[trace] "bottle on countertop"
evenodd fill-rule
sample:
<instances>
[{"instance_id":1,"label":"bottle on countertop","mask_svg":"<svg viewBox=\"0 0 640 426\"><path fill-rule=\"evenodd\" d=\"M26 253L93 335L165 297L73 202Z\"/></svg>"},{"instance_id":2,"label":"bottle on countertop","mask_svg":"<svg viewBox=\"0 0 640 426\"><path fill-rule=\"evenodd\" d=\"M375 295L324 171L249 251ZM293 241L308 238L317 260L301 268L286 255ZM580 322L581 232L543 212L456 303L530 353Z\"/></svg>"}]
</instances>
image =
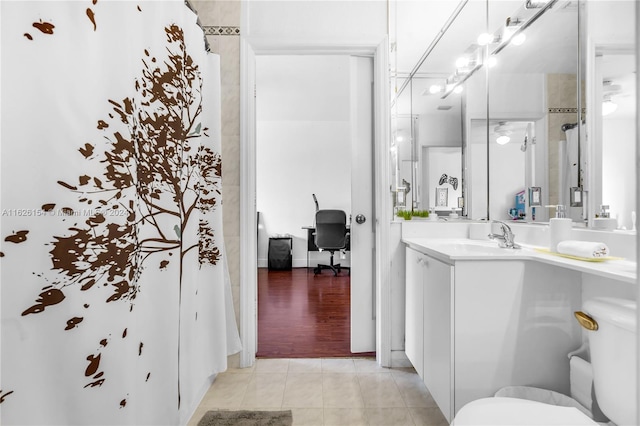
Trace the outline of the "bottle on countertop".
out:
<instances>
[{"instance_id":1,"label":"bottle on countertop","mask_svg":"<svg viewBox=\"0 0 640 426\"><path fill-rule=\"evenodd\" d=\"M550 219L549 225L550 237L550 242L549 249L553 252L557 252L557 246L560 242L571 239L572 219L566 217L566 207L563 205L556 205L556 213L555 217Z\"/></svg>"}]
</instances>

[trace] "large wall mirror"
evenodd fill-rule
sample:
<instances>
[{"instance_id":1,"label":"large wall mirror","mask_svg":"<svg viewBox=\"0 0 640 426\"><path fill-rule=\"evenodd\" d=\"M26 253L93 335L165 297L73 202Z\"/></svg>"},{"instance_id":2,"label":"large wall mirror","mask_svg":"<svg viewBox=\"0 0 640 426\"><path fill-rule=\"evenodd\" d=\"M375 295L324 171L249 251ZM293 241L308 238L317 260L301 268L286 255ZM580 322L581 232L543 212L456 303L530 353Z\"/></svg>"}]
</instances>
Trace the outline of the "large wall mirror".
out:
<instances>
[{"instance_id":1,"label":"large wall mirror","mask_svg":"<svg viewBox=\"0 0 640 426\"><path fill-rule=\"evenodd\" d=\"M630 0L596 1L537 0L501 1L488 0L453 2L395 2L392 11L392 69L394 78L393 119L394 198L397 209L431 209L445 215L462 207L461 214L470 219L514 220L545 223L555 215L557 205L564 205L569 216L579 225L608 229L633 229L635 216L634 155L636 97L635 88L634 2ZM429 12L424 3L438 6L438 17Z\"/></svg>"}]
</instances>

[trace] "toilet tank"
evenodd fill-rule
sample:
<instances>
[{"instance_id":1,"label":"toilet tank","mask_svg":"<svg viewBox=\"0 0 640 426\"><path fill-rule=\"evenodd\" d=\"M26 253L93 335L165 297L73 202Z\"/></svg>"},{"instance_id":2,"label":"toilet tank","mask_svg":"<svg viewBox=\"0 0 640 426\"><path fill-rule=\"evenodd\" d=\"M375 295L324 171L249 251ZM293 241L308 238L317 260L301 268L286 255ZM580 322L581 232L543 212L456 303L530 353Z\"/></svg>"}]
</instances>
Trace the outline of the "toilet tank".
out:
<instances>
[{"instance_id":1,"label":"toilet tank","mask_svg":"<svg viewBox=\"0 0 640 426\"><path fill-rule=\"evenodd\" d=\"M635 301L625 299L607 298L594 298L584 304L584 312L593 318L598 324L598 329L594 331L587 331L590 347L594 381L595 395L602 412L613 422L618 425L638 425L636 417L638 400L637 389L637 305Z\"/></svg>"}]
</instances>

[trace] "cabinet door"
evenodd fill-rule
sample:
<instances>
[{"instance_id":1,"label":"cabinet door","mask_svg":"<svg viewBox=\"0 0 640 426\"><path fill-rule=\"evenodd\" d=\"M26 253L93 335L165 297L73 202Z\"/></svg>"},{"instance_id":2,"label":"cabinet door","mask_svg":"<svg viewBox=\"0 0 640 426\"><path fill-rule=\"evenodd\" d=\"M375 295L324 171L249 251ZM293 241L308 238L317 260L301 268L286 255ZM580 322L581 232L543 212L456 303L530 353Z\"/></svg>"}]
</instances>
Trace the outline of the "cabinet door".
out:
<instances>
[{"instance_id":1,"label":"cabinet door","mask_svg":"<svg viewBox=\"0 0 640 426\"><path fill-rule=\"evenodd\" d=\"M447 420L451 421L453 416L451 411L452 389L451 375L452 371L452 362L451 337L453 331L451 327L451 297L453 281L453 267L437 260L427 257L425 261L424 294L424 341L423 351L424 365L424 382Z\"/></svg>"},{"instance_id":2,"label":"cabinet door","mask_svg":"<svg viewBox=\"0 0 640 426\"><path fill-rule=\"evenodd\" d=\"M425 255L407 247L406 252L406 275L405 320L405 352L420 377L423 378L423 281L424 276L423 265L425 261Z\"/></svg>"}]
</instances>

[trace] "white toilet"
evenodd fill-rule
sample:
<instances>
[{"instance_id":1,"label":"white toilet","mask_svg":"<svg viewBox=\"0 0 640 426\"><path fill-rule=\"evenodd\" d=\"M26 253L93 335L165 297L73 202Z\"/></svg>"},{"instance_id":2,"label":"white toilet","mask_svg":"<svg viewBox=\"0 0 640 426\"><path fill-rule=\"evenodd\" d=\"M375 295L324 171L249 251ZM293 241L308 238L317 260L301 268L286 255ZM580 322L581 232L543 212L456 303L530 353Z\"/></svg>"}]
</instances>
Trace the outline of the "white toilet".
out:
<instances>
[{"instance_id":1,"label":"white toilet","mask_svg":"<svg viewBox=\"0 0 640 426\"><path fill-rule=\"evenodd\" d=\"M588 331L595 395L601 411L616 425L638 425L637 412L638 399L636 383L637 379L637 304L631 300L608 298L598 298L585 302L582 313L575 313L578 320ZM526 399L507 397L497 397L483 398L469 403L462 407L456 415L452 424L457 426L470 425L598 425L578 402L568 397L562 396L571 402L562 406L544 403Z\"/></svg>"}]
</instances>

